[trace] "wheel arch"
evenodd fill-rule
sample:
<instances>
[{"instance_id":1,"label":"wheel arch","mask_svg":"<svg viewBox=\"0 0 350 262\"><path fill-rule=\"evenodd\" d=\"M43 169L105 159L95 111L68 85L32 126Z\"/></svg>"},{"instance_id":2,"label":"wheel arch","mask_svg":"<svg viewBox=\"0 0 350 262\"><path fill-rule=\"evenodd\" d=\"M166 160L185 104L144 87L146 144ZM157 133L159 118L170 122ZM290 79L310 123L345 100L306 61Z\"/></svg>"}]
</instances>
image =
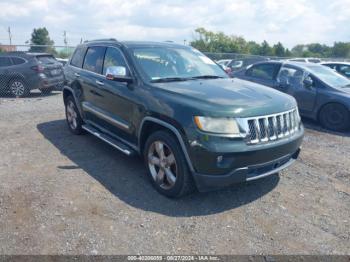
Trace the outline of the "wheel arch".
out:
<instances>
[{"instance_id":1,"label":"wheel arch","mask_svg":"<svg viewBox=\"0 0 350 262\"><path fill-rule=\"evenodd\" d=\"M76 96L75 92L74 91L71 87L65 86L63 88L63 101L66 106L66 100L68 96L72 96L77 107L79 111L81 117L83 117L83 114L82 109L80 103L78 103L79 101Z\"/></svg>"},{"instance_id":2,"label":"wheel arch","mask_svg":"<svg viewBox=\"0 0 350 262\"><path fill-rule=\"evenodd\" d=\"M27 84L27 82L24 75L23 75L19 73L13 73L15 74L10 74L8 77L7 81L6 82L6 87L9 88L10 86L11 81L18 79L24 82L24 84Z\"/></svg>"},{"instance_id":3,"label":"wheel arch","mask_svg":"<svg viewBox=\"0 0 350 262\"><path fill-rule=\"evenodd\" d=\"M184 154L186 161L191 172L194 172L194 168L190 159L185 143L181 134L177 128L173 125L163 120L161 120L157 118L149 116L145 117L144 117L140 125L138 136L138 140L139 150L141 154L142 154L144 147L146 141L150 134L156 130L157 130L161 129L166 130L173 134L177 139Z\"/></svg>"}]
</instances>

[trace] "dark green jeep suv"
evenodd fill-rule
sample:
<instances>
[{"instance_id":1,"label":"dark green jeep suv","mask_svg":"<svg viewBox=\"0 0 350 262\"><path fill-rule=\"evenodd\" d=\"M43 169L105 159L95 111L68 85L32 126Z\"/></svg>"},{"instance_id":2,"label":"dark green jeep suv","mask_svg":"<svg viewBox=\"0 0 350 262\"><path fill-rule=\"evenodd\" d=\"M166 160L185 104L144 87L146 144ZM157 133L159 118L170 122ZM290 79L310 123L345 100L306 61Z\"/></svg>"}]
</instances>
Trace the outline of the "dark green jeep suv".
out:
<instances>
[{"instance_id":1,"label":"dark green jeep suv","mask_svg":"<svg viewBox=\"0 0 350 262\"><path fill-rule=\"evenodd\" d=\"M230 79L218 65L194 48L170 43L134 42L119 42L114 39L88 41L77 47L72 57L65 67L66 82L63 95L69 129L75 134L80 134L86 131L96 136L127 155L139 154L143 157L154 187L161 193L170 197L177 197L190 192L196 188L200 191L206 191L244 181L252 180L274 174L290 165L298 156L304 131L300 119L295 99L290 96L260 85L237 79Z\"/></svg>"}]
</instances>

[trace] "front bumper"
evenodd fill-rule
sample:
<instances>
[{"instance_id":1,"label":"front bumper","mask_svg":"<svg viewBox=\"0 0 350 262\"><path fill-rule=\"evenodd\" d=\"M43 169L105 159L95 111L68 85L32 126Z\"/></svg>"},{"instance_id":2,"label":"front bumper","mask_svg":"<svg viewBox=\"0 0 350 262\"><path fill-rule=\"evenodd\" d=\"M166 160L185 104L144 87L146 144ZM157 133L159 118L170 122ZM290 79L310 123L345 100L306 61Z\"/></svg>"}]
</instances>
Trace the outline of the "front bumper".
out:
<instances>
[{"instance_id":1,"label":"front bumper","mask_svg":"<svg viewBox=\"0 0 350 262\"><path fill-rule=\"evenodd\" d=\"M194 177L197 187L200 192L203 192L217 189L218 188L226 187L235 184L258 179L271 175L275 174L286 168L296 161L299 155L301 149L299 149L291 155L288 155L283 157L266 163L239 168L238 168L227 174L223 175L206 175L195 173Z\"/></svg>"},{"instance_id":2,"label":"front bumper","mask_svg":"<svg viewBox=\"0 0 350 262\"><path fill-rule=\"evenodd\" d=\"M242 146L239 141L230 143L224 141L218 145L217 143L209 143L216 146L217 151L210 150L206 147L202 146L193 147L191 153L192 164L194 165L193 176L199 191L208 191L238 183L257 179L277 173L292 164L298 158L304 132L302 127L299 132L286 139L263 145L251 146Z\"/></svg>"}]
</instances>

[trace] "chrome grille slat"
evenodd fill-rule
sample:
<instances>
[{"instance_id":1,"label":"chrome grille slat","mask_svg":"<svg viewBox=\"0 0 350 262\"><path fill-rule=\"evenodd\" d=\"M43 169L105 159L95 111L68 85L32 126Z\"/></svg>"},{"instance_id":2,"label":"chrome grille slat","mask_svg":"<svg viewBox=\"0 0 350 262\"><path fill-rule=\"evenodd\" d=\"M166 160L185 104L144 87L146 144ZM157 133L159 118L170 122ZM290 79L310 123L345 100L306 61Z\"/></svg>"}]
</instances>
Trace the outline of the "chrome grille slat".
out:
<instances>
[{"instance_id":1,"label":"chrome grille slat","mask_svg":"<svg viewBox=\"0 0 350 262\"><path fill-rule=\"evenodd\" d=\"M248 134L248 144L256 144L263 143L280 139L287 137L291 135L296 132L299 127L299 120L297 109L288 111L277 114L272 115L247 118Z\"/></svg>"}]
</instances>

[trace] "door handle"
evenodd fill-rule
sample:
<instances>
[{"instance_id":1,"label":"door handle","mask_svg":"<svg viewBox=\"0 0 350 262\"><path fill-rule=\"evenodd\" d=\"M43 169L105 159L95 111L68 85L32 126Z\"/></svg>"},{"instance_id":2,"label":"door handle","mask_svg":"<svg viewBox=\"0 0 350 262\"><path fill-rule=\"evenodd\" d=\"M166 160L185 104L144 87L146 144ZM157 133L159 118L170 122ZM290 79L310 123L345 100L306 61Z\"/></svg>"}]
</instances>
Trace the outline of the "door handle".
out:
<instances>
[{"instance_id":1,"label":"door handle","mask_svg":"<svg viewBox=\"0 0 350 262\"><path fill-rule=\"evenodd\" d=\"M77 77L80 77L80 74L79 73L75 73L73 74Z\"/></svg>"},{"instance_id":2,"label":"door handle","mask_svg":"<svg viewBox=\"0 0 350 262\"><path fill-rule=\"evenodd\" d=\"M90 90L91 93L97 96L103 97L101 94L93 90Z\"/></svg>"},{"instance_id":3,"label":"door handle","mask_svg":"<svg viewBox=\"0 0 350 262\"><path fill-rule=\"evenodd\" d=\"M95 81L97 85L102 86L104 86L104 83L101 81L97 80Z\"/></svg>"}]
</instances>

